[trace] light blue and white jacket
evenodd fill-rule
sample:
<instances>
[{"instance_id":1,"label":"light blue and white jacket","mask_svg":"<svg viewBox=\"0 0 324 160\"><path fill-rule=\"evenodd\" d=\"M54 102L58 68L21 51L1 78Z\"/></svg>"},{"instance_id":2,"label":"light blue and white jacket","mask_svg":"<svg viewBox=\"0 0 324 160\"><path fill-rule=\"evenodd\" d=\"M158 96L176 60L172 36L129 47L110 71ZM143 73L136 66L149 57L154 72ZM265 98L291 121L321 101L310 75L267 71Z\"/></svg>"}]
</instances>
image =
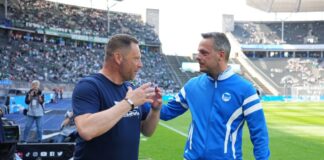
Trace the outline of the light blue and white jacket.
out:
<instances>
[{"instance_id":1,"label":"light blue and white jacket","mask_svg":"<svg viewBox=\"0 0 324 160\"><path fill-rule=\"evenodd\" d=\"M188 135L187 143L185 147L184 158L190 160L202 159L207 160L242 159L242 128L247 121L251 140L254 146L254 153L255 159L259 160L268 159L270 155L268 133L265 119L260 100L252 84L233 72L231 67L219 75L217 81L206 74L201 75L188 81L178 94L166 105L163 105L161 112L161 120L170 120L182 114L189 109L191 112L192 120Z\"/></svg>"}]
</instances>

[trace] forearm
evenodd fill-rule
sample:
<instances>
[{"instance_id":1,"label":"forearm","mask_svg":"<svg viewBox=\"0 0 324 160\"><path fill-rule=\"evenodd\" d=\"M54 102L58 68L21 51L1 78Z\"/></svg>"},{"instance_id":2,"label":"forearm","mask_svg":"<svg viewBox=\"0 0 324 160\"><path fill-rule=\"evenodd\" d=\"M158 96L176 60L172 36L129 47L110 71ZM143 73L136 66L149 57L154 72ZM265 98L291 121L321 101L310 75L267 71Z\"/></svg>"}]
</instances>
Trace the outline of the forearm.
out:
<instances>
[{"instance_id":1,"label":"forearm","mask_svg":"<svg viewBox=\"0 0 324 160\"><path fill-rule=\"evenodd\" d=\"M268 159L269 155L270 155L269 144L269 138L265 118L262 111L260 109L260 111L255 113L248 116L247 115L247 120L251 138L252 142L254 146L254 153L255 159L260 160Z\"/></svg>"},{"instance_id":2,"label":"forearm","mask_svg":"<svg viewBox=\"0 0 324 160\"><path fill-rule=\"evenodd\" d=\"M150 137L154 132L159 121L160 117L160 111L158 110L152 110L151 108L151 112L150 110L149 114L144 122L142 122L141 127L141 131L144 136Z\"/></svg>"},{"instance_id":3,"label":"forearm","mask_svg":"<svg viewBox=\"0 0 324 160\"><path fill-rule=\"evenodd\" d=\"M124 100L109 109L96 113L90 114L86 114L78 116L75 118L75 122L77 127L78 132L82 138L88 141L103 134L111 129L131 108L129 104Z\"/></svg>"},{"instance_id":4,"label":"forearm","mask_svg":"<svg viewBox=\"0 0 324 160\"><path fill-rule=\"evenodd\" d=\"M251 138L253 140L254 150L254 155L256 160L267 160L269 158L270 154L269 141L268 134L266 130L263 130L258 133L254 134Z\"/></svg>"},{"instance_id":5,"label":"forearm","mask_svg":"<svg viewBox=\"0 0 324 160\"><path fill-rule=\"evenodd\" d=\"M167 121L172 119L178 116L183 114L183 113L187 111L187 109L183 107L178 103L173 102L169 102L167 105L163 105L161 109L160 118L162 120Z\"/></svg>"}]
</instances>

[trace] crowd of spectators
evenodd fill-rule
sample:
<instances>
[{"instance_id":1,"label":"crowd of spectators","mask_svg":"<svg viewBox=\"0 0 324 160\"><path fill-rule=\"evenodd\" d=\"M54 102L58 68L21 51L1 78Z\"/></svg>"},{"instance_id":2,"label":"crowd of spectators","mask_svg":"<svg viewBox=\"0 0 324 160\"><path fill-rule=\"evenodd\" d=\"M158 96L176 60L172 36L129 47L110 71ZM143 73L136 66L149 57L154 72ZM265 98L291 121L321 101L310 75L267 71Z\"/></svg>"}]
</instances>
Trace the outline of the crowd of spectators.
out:
<instances>
[{"instance_id":1,"label":"crowd of spectators","mask_svg":"<svg viewBox=\"0 0 324 160\"><path fill-rule=\"evenodd\" d=\"M110 23L108 32L107 25L107 11L63 4L42 0L17 0L13 1L8 1L8 19L14 28L26 29L32 32L3 29L1 32L6 34L0 38L0 53L2 57L0 73L0 79L7 79L28 82L35 79L47 82L74 84L81 78L92 73L96 72L101 68L104 55L104 44L84 41L79 41L64 37L47 35L42 34L48 30L60 33L106 38L117 33L124 33L133 35L139 40L142 47L142 59L144 66L137 76L134 84L141 84L149 81L161 87L167 92L175 92L181 87L174 81L163 56L160 52L160 41L158 35L154 32L154 27L144 23L140 15L134 14L109 11L109 18ZM0 9L4 9L1 3Z\"/></svg>"},{"instance_id":2,"label":"crowd of spectators","mask_svg":"<svg viewBox=\"0 0 324 160\"><path fill-rule=\"evenodd\" d=\"M307 58L274 58L276 59L271 58L267 59L266 57L262 59L252 59L253 63L259 68L274 81L277 85L281 87L288 86L308 86L310 85L315 86L324 85L324 70L323 59Z\"/></svg>"},{"instance_id":3,"label":"crowd of spectators","mask_svg":"<svg viewBox=\"0 0 324 160\"><path fill-rule=\"evenodd\" d=\"M175 82L172 78L172 73L167 63L163 57L164 55L160 54L159 51L153 51L155 50L148 51L142 50L142 61L144 65L144 66L137 76L137 83L142 84L146 82L153 82L155 85L162 86L165 92L169 93L173 93L177 92L180 88L180 85Z\"/></svg>"},{"instance_id":4,"label":"crowd of spectators","mask_svg":"<svg viewBox=\"0 0 324 160\"><path fill-rule=\"evenodd\" d=\"M70 46L58 44L54 41L50 40L45 43L41 42L36 36L31 36L16 34L11 37L8 45L1 46L1 50L5 65L2 69L2 73L9 73L10 79L15 80L29 81L33 79L37 79L43 81L63 82L65 83L76 82L80 77L99 70L100 64L101 59L102 61L103 53L98 50L84 46Z\"/></svg>"},{"instance_id":5,"label":"crowd of spectators","mask_svg":"<svg viewBox=\"0 0 324 160\"><path fill-rule=\"evenodd\" d=\"M13 32L11 31L9 35L7 44L0 44L0 54L2 54L0 79L8 79L28 82L35 79L42 81L50 81L56 83L76 83L81 78L92 73L96 72L101 68L104 55L104 44L80 42L56 37L45 36L46 38L40 35L23 32ZM167 65L158 47L148 47L148 49L144 46L142 50L142 59L144 66L137 76L135 83L140 84L147 82L153 82L168 92L173 92L179 90L179 85L174 81ZM48 39L45 42L44 39Z\"/></svg>"},{"instance_id":6,"label":"crowd of spectators","mask_svg":"<svg viewBox=\"0 0 324 160\"><path fill-rule=\"evenodd\" d=\"M34 30L37 29L49 29L61 32L99 37L108 37L117 33L126 33L134 35L142 42L150 44L160 44L159 38L150 25L143 23L141 15L109 11L109 32L107 29L107 11L97 9L68 5L42 0L20 0L18 1L9 1L8 13L8 17L13 23L15 27L30 29Z\"/></svg>"},{"instance_id":7,"label":"crowd of spectators","mask_svg":"<svg viewBox=\"0 0 324 160\"><path fill-rule=\"evenodd\" d=\"M324 44L324 32L322 28L324 27L324 21L286 21L283 23L279 21L269 22L252 22L248 21L246 22L235 22L233 34L238 40L242 44L281 44L285 43L290 44ZM282 42L282 39L282 23L284 26L284 38Z\"/></svg>"},{"instance_id":8,"label":"crowd of spectators","mask_svg":"<svg viewBox=\"0 0 324 160\"><path fill-rule=\"evenodd\" d=\"M235 28L233 32L233 34L241 44L275 44L278 42L280 42L280 36L276 35L275 31L269 30L270 29L261 30L260 24L255 22L235 22Z\"/></svg>"},{"instance_id":9,"label":"crowd of spectators","mask_svg":"<svg viewBox=\"0 0 324 160\"><path fill-rule=\"evenodd\" d=\"M324 85L324 79L323 75L324 71L324 67L320 66L319 64L320 60L316 59L307 59L293 58L287 60L288 65L284 68L289 72L293 72L297 73L297 77L295 78L298 78L301 85L312 84L318 84L323 83Z\"/></svg>"}]
</instances>

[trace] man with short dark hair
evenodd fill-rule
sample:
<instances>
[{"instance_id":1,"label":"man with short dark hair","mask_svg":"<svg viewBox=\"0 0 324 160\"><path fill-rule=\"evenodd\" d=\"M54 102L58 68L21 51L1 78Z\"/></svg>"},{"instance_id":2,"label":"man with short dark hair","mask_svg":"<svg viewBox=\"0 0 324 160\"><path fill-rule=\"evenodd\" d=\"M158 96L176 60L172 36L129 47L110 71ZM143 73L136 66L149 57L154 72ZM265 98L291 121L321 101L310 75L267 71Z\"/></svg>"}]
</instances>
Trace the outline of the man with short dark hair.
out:
<instances>
[{"instance_id":1,"label":"man with short dark hair","mask_svg":"<svg viewBox=\"0 0 324 160\"><path fill-rule=\"evenodd\" d=\"M242 159L242 130L245 121L247 122L252 142L254 146L254 153L255 159L260 160L268 159L270 154L269 147L269 141L266 123L260 100L252 84L234 72L232 68L228 65L229 56L231 47L229 41L224 33L206 33L202 35L202 39L199 45L198 50L199 54L196 58L200 66L200 71L205 73L188 81L180 91L167 105L163 105L161 112L161 119L166 120L172 119L182 114L187 110L191 110L192 122L189 131L188 139L185 147L184 158L188 160L199 159L211 160L228 159Z\"/></svg>"},{"instance_id":2,"label":"man with short dark hair","mask_svg":"<svg viewBox=\"0 0 324 160\"><path fill-rule=\"evenodd\" d=\"M99 73L93 74L79 81L73 92L72 99L72 105L75 116L75 122L78 133L76 141L76 146L74 160L85 159L98 159L121 160L133 160L138 159L138 155L140 132L145 136L151 136L153 133L159 120L160 108L162 103L161 92L159 88L153 88L149 82L137 88L127 81L134 79L137 72L142 68L141 56L138 41L129 35L121 34L112 37L106 46L106 51L103 66Z\"/></svg>"}]
</instances>

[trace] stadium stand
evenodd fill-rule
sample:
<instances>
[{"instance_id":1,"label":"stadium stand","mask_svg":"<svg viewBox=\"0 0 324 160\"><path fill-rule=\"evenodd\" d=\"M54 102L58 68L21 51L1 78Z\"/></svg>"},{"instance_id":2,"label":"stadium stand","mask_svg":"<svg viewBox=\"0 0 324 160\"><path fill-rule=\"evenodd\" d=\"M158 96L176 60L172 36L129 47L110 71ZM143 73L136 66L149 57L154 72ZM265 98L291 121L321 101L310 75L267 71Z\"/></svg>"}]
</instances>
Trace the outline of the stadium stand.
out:
<instances>
[{"instance_id":1,"label":"stadium stand","mask_svg":"<svg viewBox=\"0 0 324 160\"><path fill-rule=\"evenodd\" d=\"M140 71L137 76L136 81L140 84L144 83L145 82L152 82L159 86L163 86L165 93L173 93L177 92L180 87L176 81L174 81L173 76L171 71L170 73L170 68L165 60L164 55L161 54L157 51L151 51L145 52L147 51L142 51L142 61L144 65L144 67Z\"/></svg>"},{"instance_id":2,"label":"stadium stand","mask_svg":"<svg viewBox=\"0 0 324 160\"><path fill-rule=\"evenodd\" d=\"M288 21L282 22L278 21L270 22L257 22L250 21L252 22L235 22L234 26L235 28L233 34L238 40L241 44L280 44L284 43L289 44L324 44L324 32L322 29L324 26L324 21ZM282 42L282 39L282 25L284 25L284 38Z\"/></svg>"},{"instance_id":3,"label":"stadium stand","mask_svg":"<svg viewBox=\"0 0 324 160\"><path fill-rule=\"evenodd\" d=\"M110 26L109 34L107 28L107 11L95 9L67 5L41 0L25 0L23 1L18 1L18 4L9 3L9 17L12 21L14 26L20 28L37 30L42 30L46 29L69 33L101 37L108 37L117 33L126 33L134 35L139 40L148 44L161 44L157 35L153 30L151 26L143 23L140 15L117 12L109 12Z\"/></svg>"},{"instance_id":4,"label":"stadium stand","mask_svg":"<svg viewBox=\"0 0 324 160\"><path fill-rule=\"evenodd\" d=\"M278 90L280 95L287 95L287 86L291 91L293 87L301 86L305 88L305 86L314 87L316 86L320 88L324 85L323 76L323 68L322 63L324 56L323 51L324 35L321 28L324 26L324 21L287 21L283 22L277 21L239 21L234 23L234 30L232 33L242 48L244 56L243 55L233 58L239 63L238 59L243 60L258 72L262 76L264 80L261 80L253 76L253 74L246 74L250 71L246 69L244 74L251 78L258 86L262 86L265 80L271 82L274 88ZM263 90L270 93L265 86ZM284 30L282 34L282 26Z\"/></svg>"},{"instance_id":5,"label":"stadium stand","mask_svg":"<svg viewBox=\"0 0 324 160\"><path fill-rule=\"evenodd\" d=\"M279 86L284 87L284 85L300 85L302 86L310 84L314 85L316 84L323 83L323 77L320 76L323 75L324 68L319 66L318 59L311 59L291 58L255 58L250 60L264 72L272 78Z\"/></svg>"},{"instance_id":6,"label":"stadium stand","mask_svg":"<svg viewBox=\"0 0 324 160\"><path fill-rule=\"evenodd\" d=\"M138 84L149 81L152 81L168 92L173 92L180 87L174 80L174 76L168 72L169 68L160 52L160 41L152 26L144 24L140 15L117 12L110 12L110 29L108 34L107 29L107 11L67 5L41 0L28 0L24 1L9 1L8 16L14 27L3 27L0 30L1 35L0 42L0 48L4 61L1 61L1 70L0 79L8 79L21 82L27 82L33 79L38 79L42 81L65 84L74 84L82 77L91 73L97 72L101 67L104 54L104 44L108 40L105 38L117 33L126 33L134 35L140 42L144 65L143 70L139 73L136 81ZM101 39L98 41L92 41L91 38L96 39ZM80 37L86 37L86 39L80 39Z\"/></svg>"},{"instance_id":7,"label":"stadium stand","mask_svg":"<svg viewBox=\"0 0 324 160\"><path fill-rule=\"evenodd\" d=\"M27 34L25 35L21 35L13 33L13 36L8 43L9 45L0 45L0 50L5 60L0 63L4 66L1 70L4 74L0 75L2 79L8 78L12 80L25 81L29 81L33 79L38 79L44 81L49 81L57 83L75 83L84 76L97 71L101 68L104 53L102 44L95 44L91 47L88 45L75 46L63 45L58 44L50 39L47 43L40 42L34 37ZM152 81L166 90L171 90L176 83L172 80L172 76L168 71L169 68L159 52L154 52L142 50L142 58L144 65L143 69L139 72L137 80L138 83Z\"/></svg>"},{"instance_id":8,"label":"stadium stand","mask_svg":"<svg viewBox=\"0 0 324 160\"><path fill-rule=\"evenodd\" d=\"M195 73L183 71L181 69L183 61L184 62L193 62L193 60L189 57L185 56L167 55L166 56L167 62L168 62L175 72L176 76L180 79L179 80L182 87L189 79L198 75L200 73Z\"/></svg>"}]
</instances>

